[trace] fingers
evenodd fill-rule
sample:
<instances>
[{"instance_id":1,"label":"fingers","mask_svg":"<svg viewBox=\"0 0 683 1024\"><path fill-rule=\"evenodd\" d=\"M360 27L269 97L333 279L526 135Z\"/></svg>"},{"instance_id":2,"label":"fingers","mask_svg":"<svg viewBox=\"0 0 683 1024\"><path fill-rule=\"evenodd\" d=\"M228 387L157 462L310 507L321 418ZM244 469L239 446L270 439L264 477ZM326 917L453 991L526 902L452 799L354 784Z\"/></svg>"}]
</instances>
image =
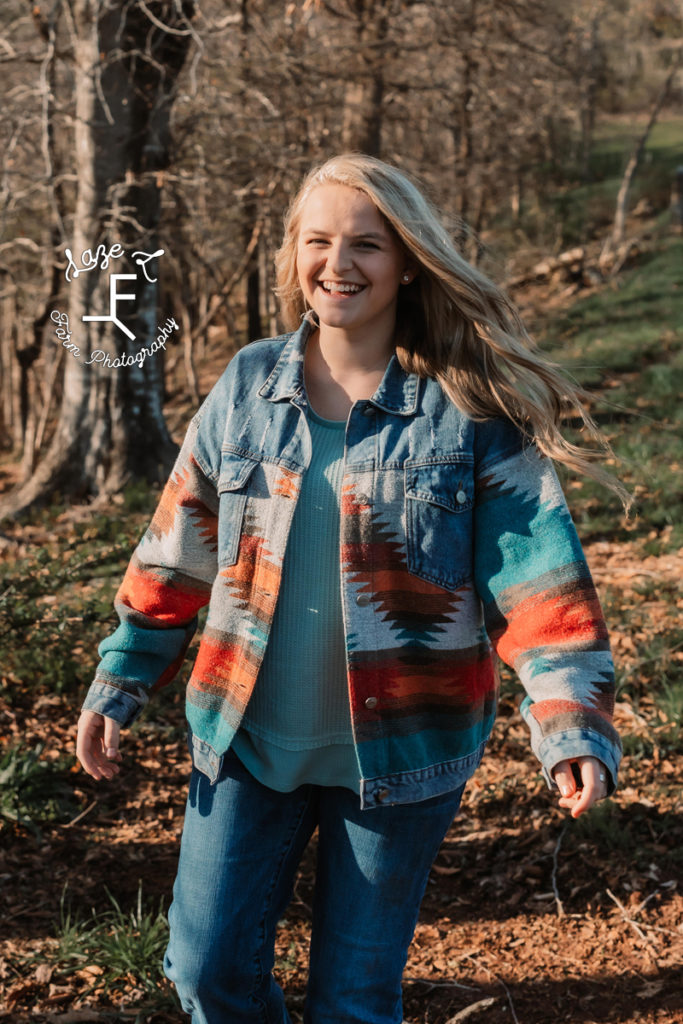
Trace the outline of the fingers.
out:
<instances>
[{"instance_id":1,"label":"fingers","mask_svg":"<svg viewBox=\"0 0 683 1024\"><path fill-rule=\"evenodd\" d=\"M111 760L120 761L121 757L119 750L120 724L113 719L104 717L104 749L106 757Z\"/></svg>"},{"instance_id":2,"label":"fingers","mask_svg":"<svg viewBox=\"0 0 683 1024\"><path fill-rule=\"evenodd\" d=\"M119 743L120 725L112 719L91 711L83 711L79 719L77 742L77 756L85 771L97 780L110 779L119 772L118 762L121 758L118 747Z\"/></svg>"},{"instance_id":3,"label":"fingers","mask_svg":"<svg viewBox=\"0 0 683 1024\"><path fill-rule=\"evenodd\" d=\"M597 759L592 757L580 757L575 759L562 761L556 767L553 774L561 794L559 805L569 810L573 818L577 818L599 800L607 796L608 778L606 767Z\"/></svg>"},{"instance_id":4,"label":"fingers","mask_svg":"<svg viewBox=\"0 0 683 1024\"><path fill-rule=\"evenodd\" d=\"M573 774L570 760L564 760L557 765L553 771L553 777L557 785L562 796L566 798L573 796L576 791L577 787L576 781Z\"/></svg>"}]
</instances>

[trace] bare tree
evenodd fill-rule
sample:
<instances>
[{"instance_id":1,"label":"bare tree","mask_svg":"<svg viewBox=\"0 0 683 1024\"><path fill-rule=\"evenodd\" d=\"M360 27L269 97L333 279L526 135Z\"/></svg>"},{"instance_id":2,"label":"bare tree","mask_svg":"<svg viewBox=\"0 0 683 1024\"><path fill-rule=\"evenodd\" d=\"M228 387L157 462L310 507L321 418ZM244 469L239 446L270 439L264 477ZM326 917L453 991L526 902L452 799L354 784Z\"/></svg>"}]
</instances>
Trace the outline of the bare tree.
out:
<instances>
[{"instance_id":1,"label":"bare tree","mask_svg":"<svg viewBox=\"0 0 683 1024\"><path fill-rule=\"evenodd\" d=\"M75 111L72 157L77 183L71 245L64 275L68 288L68 312L49 324L68 345L60 413L49 450L29 480L0 506L3 512L17 511L56 490L81 496L117 491L132 475L154 480L164 477L175 451L162 412L164 324L158 325L159 273L158 231L163 173L171 158L169 116L179 73L192 41L192 0L179 4L110 1L64 0L61 8L72 67ZM45 315L37 326L42 330L48 324Z\"/></svg>"},{"instance_id":2,"label":"bare tree","mask_svg":"<svg viewBox=\"0 0 683 1024\"><path fill-rule=\"evenodd\" d=\"M674 56L668 73L660 88L650 112L647 124L635 144L627 162L618 193L614 220L611 231L606 240L601 253L600 262L604 265L610 262L624 241L628 199L634 176L643 154L648 138L669 95L679 70L683 65L683 47L680 47Z\"/></svg>"},{"instance_id":3,"label":"bare tree","mask_svg":"<svg viewBox=\"0 0 683 1024\"><path fill-rule=\"evenodd\" d=\"M607 0L462 0L290 0L209 0L195 7L194 0L52 0L44 9L34 0L5 0L12 27L0 27L0 62L12 70L8 101L0 111L0 350L2 421L12 444L22 439L29 480L3 509L21 508L56 489L76 495L108 494L132 476L162 478L173 450L162 414L165 375L171 381L161 350L136 363L140 350L153 348L167 318L173 318L173 365L184 365L193 404L200 398L202 345L222 331L230 350L278 327L272 263L286 202L312 163L350 147L379 155L420 176L457 227L464 220L484 239L501 229L535 259L564 244L558 217L548 216L544 193L587 172L596 117L630 97L641 64L648 66L648 88L659 71L643 61L638 23L674 0L626 0L617 8ZM473 260L483 251L476 238L463 229L460 242ZM68 316L72 349L61 344L67 326L52 317ZM118 280L118 296L110 297L111 279L121 273L135 276Z\"/></svg>"}]
</instances>

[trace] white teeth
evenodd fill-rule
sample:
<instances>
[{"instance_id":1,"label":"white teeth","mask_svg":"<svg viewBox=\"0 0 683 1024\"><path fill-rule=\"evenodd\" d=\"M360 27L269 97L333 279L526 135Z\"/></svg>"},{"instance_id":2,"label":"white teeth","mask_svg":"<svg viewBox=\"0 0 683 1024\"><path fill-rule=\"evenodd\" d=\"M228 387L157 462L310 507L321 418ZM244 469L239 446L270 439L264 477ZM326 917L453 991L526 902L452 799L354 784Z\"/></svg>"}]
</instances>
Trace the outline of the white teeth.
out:
<instances>
[{"instance_id":1,"label":"white teeth","mask_svg":"<svg viewBox=\"0 0 683 1024\"><path fill-rule=\"evenodd\" d=\"M362 290L362 286L356 284L337 282L330 282L326 281L321 283L325 291L331 293L356 293Z\"/></svg>"}]
</instances>

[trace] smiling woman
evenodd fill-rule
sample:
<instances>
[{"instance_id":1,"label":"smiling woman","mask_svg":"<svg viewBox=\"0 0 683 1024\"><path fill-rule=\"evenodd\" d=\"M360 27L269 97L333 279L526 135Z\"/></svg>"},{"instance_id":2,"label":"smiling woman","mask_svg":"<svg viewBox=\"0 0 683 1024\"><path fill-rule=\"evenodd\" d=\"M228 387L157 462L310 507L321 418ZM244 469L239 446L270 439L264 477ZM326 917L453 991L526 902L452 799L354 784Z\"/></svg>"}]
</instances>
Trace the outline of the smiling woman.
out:
<instances>
[{"instance_id":1,"label":"smiling woman","mask_svg":"<svg viewBox=\"0 0 683 1024\"><path fill-rule=\"evenodd\" d=\"M343 185L325 184L313 189L303 206L296 256L296 270L302 293L317 317L318 329L310 340L306 353L306 384L311 405L321 414L332 419L345 418L354 401L372 396L393 352L399 287L412 281L414 275L408 255L371 200L361 192Z\"/></svg>"},{"instance_id":2,"label":"smiling woman","mask_svg":"<svg viewBox=\"0 0 683 1024\"><path fill-rule=\"evenodd\" d=\"M486 746L497 710L497 656L515 668L528 694L521 708L549 787L560 789L559 803L576 818L615 787L621 747L612 723L614 670L601 608L547 450L572 465L587 462L560 437L559 415L578 395L531 347L517 315L499 289L463 260L419 191L401 172L377 160L350 154L313 171L292 203L277 259L279 292L291 333L246 346L235 356L193 420L171 479L116 597L121 627L99 647L103 657L79 722L78 757L96 779L118 772L120 726L132 723L155 690L176 675L195 628L200 607L210 605L187 696L192 772L164 966L194 1024L289 1022L283 993L272 976L276 927L289 900L302 851L317 828L318 848L305 1020L315 1024L401 1024L401 978L430 867Z\"/></svg>"}]
</instances>

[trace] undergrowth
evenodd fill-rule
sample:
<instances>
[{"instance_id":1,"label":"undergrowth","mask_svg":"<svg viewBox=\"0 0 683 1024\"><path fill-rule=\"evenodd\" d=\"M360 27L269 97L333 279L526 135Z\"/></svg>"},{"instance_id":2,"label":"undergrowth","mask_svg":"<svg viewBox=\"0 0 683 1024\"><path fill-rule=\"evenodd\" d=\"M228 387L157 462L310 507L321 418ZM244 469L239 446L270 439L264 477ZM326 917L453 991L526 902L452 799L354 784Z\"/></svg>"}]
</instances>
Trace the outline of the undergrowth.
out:
<instances>
[{"instance_id":1,"label":"undergrowth","mask_svg":"<svg viewBox=\"0 0 683 1024\"><path fill-rule=\"evenodd\" d=\"M156 495L147 488L141 501L140 488L136 486L120 508L115 506L109 515L98 511L84 521L72 521L69 512L61 508L41 509L23 519L17 538L20 555L15 558L7 557L0 565L0 696L11 708L27 698L27 689L34 698L36 693L67 694L75 692L97 663L97 645L104 636L103 623L114 622L113 598L132 551L154 507Z\"/></svg>"},{"instance_id":2,"label":"undergrowth","mask_svg":"<svg viewBox=\"0 0 683 1024\"><path fill-rule=\"evenodd\" d=\"M600 537L649 540L651 551L678 550L683 544L683 410L680 402L683 380L683 238L670 235L661 239L657 249L622 277L614 288L607 287L575 303L565 315L542 326L547 352L585 386L592 388L592 412L615 452L617 464L609 467L625 484L635 498L635 509L629 520L625 518L617 500L608 491L588 478L579 480L561 474L583 540Z\"/></svg>"},{"instance_id":3,"label":"undergrowth","mask_svg":"<svg viewBox=\"0 0 683 1024\"><path fill-rule=\"evenodd\" d=\"M78 803L75 797L69 771L73 760L62 756L58 760L49 761L43 758L43 744L28 748L20 744L14 744L4 749L0 755L0 831L20 825L40 837L40 823L65 820L76 812Z\"/></svg>"},{"instance_id":4,"label":"undergrowth","mask_svg":"<svg viewBox=\"0 0 683 1024\"><path fill-rule=\"evenodd\" d=\"M161 902L156 908L143 903L142 888L140 883L134 907L126 910L108 891L109 908L92 911L90 917L84 918L72 912L63 893L60 908L60 918L55 940L46 958L58 971L62 978L67 979L77 975L80 984L79 999L84 999L96 993L110 1001L117 1001L125 989L128 1002L153 997L156 1008L177 1006L177 1002L163 974L162 961L168 938L168 921Z\"/></svg>"}]
</instances>

